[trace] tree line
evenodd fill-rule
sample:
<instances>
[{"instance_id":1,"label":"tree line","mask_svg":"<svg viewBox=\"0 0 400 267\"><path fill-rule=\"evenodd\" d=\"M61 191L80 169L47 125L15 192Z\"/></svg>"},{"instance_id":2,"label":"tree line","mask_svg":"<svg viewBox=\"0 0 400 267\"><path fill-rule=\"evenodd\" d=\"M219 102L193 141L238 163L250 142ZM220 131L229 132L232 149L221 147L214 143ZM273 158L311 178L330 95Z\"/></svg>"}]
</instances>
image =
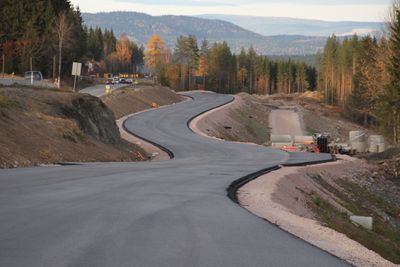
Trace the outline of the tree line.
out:
<instances>
[{"instance_id":1,"label":"tree line","mask_svg":"<svg viewBox=\"0 0 400 267\"><path fill-rule=\"evenodd\" d=\"M10 0L2 0L0 12L0 55L5 67L5 72L10 73L22 74L31 69L41 71L45 77L54 78L69 72L73 61L80 61L93 60L99 62L100 71L117 73L122 72L137 72L137 66L143 64L144 48L131 41L124 35L117 39L112 30L105 30L89 28L83 25L82 17L79 8L74 8L69 0L20 0L16 1Z\"/></svg>"},{"instance_id":2,"label":"tree line","mask_svg":"<svg viewBox=\"0 0 400 267\"><path fill-rule=\"evenodd\" d=\"M334 36L328 39L322 54L318 55L317 63L318 81L318 89L323 93L325 103L342 107L345 113L354 120L367 126L380 127L382 131L396 143L400 141L400 20L400 1L395 1L390 16L390 21L387 32L379 39L369 36L361 38L355 36L341 40Z\"/></svg>"},{"instance_id":3,"label":"tree line","mask_svg":"<svg viewBox=\"0 0 400 267\"><path fill-rule=\"evenodd\" d=\"M64 50L62 54L62 65L71 65L72 61L82 58L85 53L85 32L82 26L82 20L80 10L73 8L69 1L43 0L32 1L26 0L12 1L14 0L2 0L2 5L0 11L0 51L5 60L5 71L10 73L13 72L21 74L28 70L33 66L34 69L40 66L40 70L47 76L56 76L57 70L59 50L59 45L61 42Z\"/></svg>"},{"instance_id":4,"label":"tree line","mask_svg":"<svg viewBox=\"0 0 400 267\"><path fill-rule=\"evenodd\" d=\"M233 93L244 92L258 94L291 93L301 92L316 89L317 75L315 68L304 63L288 60L270 60L267 56L259 55L252 47L247 50L243 49L239 55L234 54L226 42L210 44L206 39L199 43L195 36L181 36L177 39L175 48L171 50L165 47L164 41L159 35L154 35L148 41L145 54L146 63L162 84L167 85L177 90L186 90L201 89L210 90L221 93Z\"/></svg>"},{"instance_id":5,"label":"tree line","mask_svg":"<svg viewBox=\"0 0 400 267\"><path fill-rule=\"evenodd\" d=\"M85 31L87 34L87 49L86 58L99 62L103 72L118 73L138 73L138 67L144 63L144 47L137 44L129 39L126 34L121 35L117 40L112 29L110 30L105 29L104 32L98 27L94 29L85 27Z\"/></svg>"}]
</instances>

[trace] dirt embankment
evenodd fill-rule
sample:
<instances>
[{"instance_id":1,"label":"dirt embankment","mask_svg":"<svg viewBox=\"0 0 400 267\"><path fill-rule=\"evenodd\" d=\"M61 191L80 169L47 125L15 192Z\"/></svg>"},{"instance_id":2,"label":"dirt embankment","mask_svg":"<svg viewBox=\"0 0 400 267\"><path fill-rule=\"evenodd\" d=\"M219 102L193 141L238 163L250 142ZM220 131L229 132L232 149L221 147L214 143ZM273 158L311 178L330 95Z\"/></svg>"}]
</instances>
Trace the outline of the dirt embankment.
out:
<instances>
[{"instance_id":1,"label":"dirt embankment","mask_svg":"<svg viewBox=\"0 0 400 267\"><path fill-rule=\"evenodd\" d=\"M225 108L220 109L209 116L205 117L197 123L197 126L200 131L205 133L209 136L231 141L248 142L259 144L268 144L270 140L270 133L271 131L269 127L268 115L272 108L263 103L256 98L242 92L241 94L237 95L234 103Z\"/></svg>"},{"instance_id":2,"label":"dirt embankment","mask_svg":"<svg viewBox=\"0 0 400 267\"><path fill-rule=\"evenodd\" d=\"M352 122L349 119L342 115L342 111L338 107L326 105L321 101L321 95L316 92L308 92L303 94L285 95L257 96L257 99L263 103L278 107L288 107L286 106L294 107L299 115L304 132L304 134L309 135L316 133L322 133L326 132L330 134L333 139L338 142L347 142L349 137L349 131L362 130L368 133L368 130L357 124Z\"/></svg>"},{"instance_id":3,"label":"dirt embankment","mask_svg":"<svg viewBox=\"0 0 400 267\"><path fill-rule=\"evenodd\" d=\"M101 98L105 105L114 113L116 118L119 119L125 116L144 110L151 108L153 103L159 106L169 105L175 103L181 102L184 98L173 91L166 87L159 86L155 85L154 86L150 85L142 86L144 85L140 85L135 87L129 87L122 89L116 90L111 94L103 96Z\"/></svg>"},{"instance_id":4,"label":"dirt embankment","mask_svg":"<svg viewBox=\"0 0 400 267\"><path fill-rule=\"evenodd\" d=\"M335 141L342 142L346 142L349 136L349 132L355 130L363 130L367 132L369 131L357 124L353 123L339 112L338 108L326 105L319 101L318 94L312 93L290 96L285 95L265 96L252 96L245 93L240 93L237 97L236 103L227 108L218 111L200 121L198 126L201 131L207 133L207 135L231 141L248 142L264 145L270 145L271 126L279 126L274 130L279 133L292 130L293 127L287 127L291 122L289 121L286 126L280 120L274 121L274 113L290 113L288 119L292 118L294 115L300 119L300 124L295 128L300 130L294 132L293 135L299 135L303 134L310 135L317 133L328 132ZM283 116L277 116L279 119Z\"/></svg>"},{"instance_id":5,"label":"dirt embankment","mask_svg":"<svg viewBox=\"0 0 400 267\"><path fill-rule=\"evenodd\" d=\"M4 168L34 166L44 164L51 164L62 162L134 161L142 157L143 151L140 147L121 140L114 115L99 99L88 95L76 94L68 92L60 92L48 90L24 88L14 88L1 87L0 92L0 167Z\"/></svg>"}]
</instances>

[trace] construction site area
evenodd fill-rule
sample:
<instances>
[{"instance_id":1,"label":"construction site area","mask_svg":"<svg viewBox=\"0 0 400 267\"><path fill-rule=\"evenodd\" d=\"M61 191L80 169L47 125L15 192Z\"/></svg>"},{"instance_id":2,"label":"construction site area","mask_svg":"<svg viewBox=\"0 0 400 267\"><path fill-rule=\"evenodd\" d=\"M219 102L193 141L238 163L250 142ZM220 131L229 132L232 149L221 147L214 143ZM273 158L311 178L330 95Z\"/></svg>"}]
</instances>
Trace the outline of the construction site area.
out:
<instances>
[{"instance_id":1,"label":"construction site area","mask_svg":"<svg viewBox=\"0 0 400 267\"><path fill-rule=\"evenodd\" d=\"M208 137L243 143L252 143L290 152L332 153L336 156L337 161L313 166L286 166L249 182L238 191L238 200L243 207L277 225L283 229L335 255L359 266L390 266L394 263L400 263L400 157L400 149L385 143L384 137L350 121L333 107L322 104L318 93L310 92L296 95L258 96L243 93L236 95L233 102L197 119L193 131ZM160 161L170 160L170 156L159 148L131 135L124 130L123 123L130 114L190 100L164 86L144 85L128 85L102 95L100 99L83 94L75 94L68 92L56 92L51 90L3 87L0 96L0 115L8 127L1 127L0 136L0 166L7 168L58 164L62 162L137 161L151 160ZM32 153L25 153L27 145Z\"/></svg>"},{"instance_id":2,"label":"construction site area","mask_svg":"<svg viewBox=\"0 0 400 267\"><path fill-rule=\"evenodd\" d=\"M214 113L199 123L201 130L214 137L227 140L257 143L291 152L330 153L336 155L337 161L313 166L303 166L287 167L267 174L245 185L239 192L240 203L252 212L276 224L280 227L332 253L348 260L358 266L391 266L395 263L400 263L400 209L398 205L400 201L400 149L386 144L383 136L352 122L333 107L322 104L317 93L309 93L293 96L251 96L244 94L236 95L236 101L227 108Z\"/></svg>"}]
</instances>

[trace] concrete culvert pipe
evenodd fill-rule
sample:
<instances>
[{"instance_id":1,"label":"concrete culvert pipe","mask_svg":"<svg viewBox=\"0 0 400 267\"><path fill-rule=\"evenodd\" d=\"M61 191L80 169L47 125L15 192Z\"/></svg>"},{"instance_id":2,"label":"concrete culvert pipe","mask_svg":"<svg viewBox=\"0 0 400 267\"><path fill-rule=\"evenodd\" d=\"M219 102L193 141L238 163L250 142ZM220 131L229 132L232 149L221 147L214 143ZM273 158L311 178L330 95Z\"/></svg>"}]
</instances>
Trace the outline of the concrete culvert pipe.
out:
<instances>
[{"instance_id":1,"label":"concrete culvert pipe","mask_svg":"<svg viewBox=\"0 0 400 267\"><path fill-rule=\"evenodd\" d=\"M372 153L378 153L379 151L379 145L373 144L371 144L369 148L369 152Z\"/></svg>"},{"instance_id":2,"label":"concrete culvert pipe","mask_svg":"<svg viewBox=\"0 0 400 267\"><path fill-rule=\"evenodd\" d=\"M358 225L364 228L372 231L373 229L373 219L372 217L356 216L350 216L350 220L357 225Z\"/></svg>"},{"instance_id":3,"label":"concrete culvert pipe","mask_svg":"<svg viewBox=\"0 0 400 267\"><path fill-rule=\"evenodd\" d=\"M363 131L350 131L349 135L349 139L350 143L357 142L366 142L366 133Z\"/></svg>"},{"instance_id":4,"label":"concrete culvert pipe","mask_svg":"<svg viewBox=\"0 0 400 267\"><path fill-rule=\"evenodd\" d=\"M358 153L363 153L367 151L366 133L363 131L351 131L349 134L350 144L354 150L355 149Z\"/></svg>"},{"instance_id":5,"label":"concrete culvert pipe","mask_svg":"<svg viewBox=\"0 0 400 267\"><path fill-rule=\"evenodd\" d=\"M271 135L271 142L274 143L288 143L293 144L293 140L291 135Z\"/></svg>"},{"instance_id":6,"label":"concrete culvert pipe","mask_svg":"<svg viewBox=\"0 0 400 267\"><path fill-rule=\"evenodd\" d=\"M369 148L369 152L374 153L380 152L384 152L386 148L384 138L382 135L371 135L369 138L369 144L370 144Z\"/></svg>"},{"instance_id":7,"label":"concrete culvert pipe","mask_svg":"<svg viewBox=\"0 0 400 267\"><path fill-rule=\"evenodd\" d=\"M369 138L370 145L371 144L376 144L376 145L384 143L384 137L381 135L371 135Z\"/></svg>"},{"instance_id":8,"label":"concrete culvert pipe","mask_svg":"<svg viewBox=\"0 0 400 267\"><path fill-rule=\"evenodd\" d=\"M353 150L354 149L359 153L365 153L367 150L367 143L365 142L352 142L351 146L352 146Z\"/></svg>"}]
</instances>

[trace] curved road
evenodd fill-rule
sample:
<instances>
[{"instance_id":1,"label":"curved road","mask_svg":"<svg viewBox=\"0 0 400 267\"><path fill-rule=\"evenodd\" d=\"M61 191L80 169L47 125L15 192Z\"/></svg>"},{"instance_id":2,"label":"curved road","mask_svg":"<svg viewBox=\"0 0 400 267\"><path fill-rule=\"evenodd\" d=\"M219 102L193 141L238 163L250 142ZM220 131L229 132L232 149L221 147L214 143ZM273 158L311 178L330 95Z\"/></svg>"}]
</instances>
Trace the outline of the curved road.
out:
<instances>
[{"instance_id":1,"label":"curved road","mask_svg":"<svg viewBox=\"0 0 400 267\"><path fill-rule=\"evenodd\" d=\"M81 166L70 166L5 170L0 171L0 266L340 266L346 263L294 237L271 224L251 214L234 203L226 195L226 189L231 182L251 173L282 163L297 163L326 159L330 156L298 154L293 155L259 146L231 143L199 136L187 129L187 121L197 114L232 100L231 96L208 93L190 93L194 100L143 113L126 121L126 128L166 147L175 153L174 160L162 162L89 164Z\"/></svg>"}]
</instances>

